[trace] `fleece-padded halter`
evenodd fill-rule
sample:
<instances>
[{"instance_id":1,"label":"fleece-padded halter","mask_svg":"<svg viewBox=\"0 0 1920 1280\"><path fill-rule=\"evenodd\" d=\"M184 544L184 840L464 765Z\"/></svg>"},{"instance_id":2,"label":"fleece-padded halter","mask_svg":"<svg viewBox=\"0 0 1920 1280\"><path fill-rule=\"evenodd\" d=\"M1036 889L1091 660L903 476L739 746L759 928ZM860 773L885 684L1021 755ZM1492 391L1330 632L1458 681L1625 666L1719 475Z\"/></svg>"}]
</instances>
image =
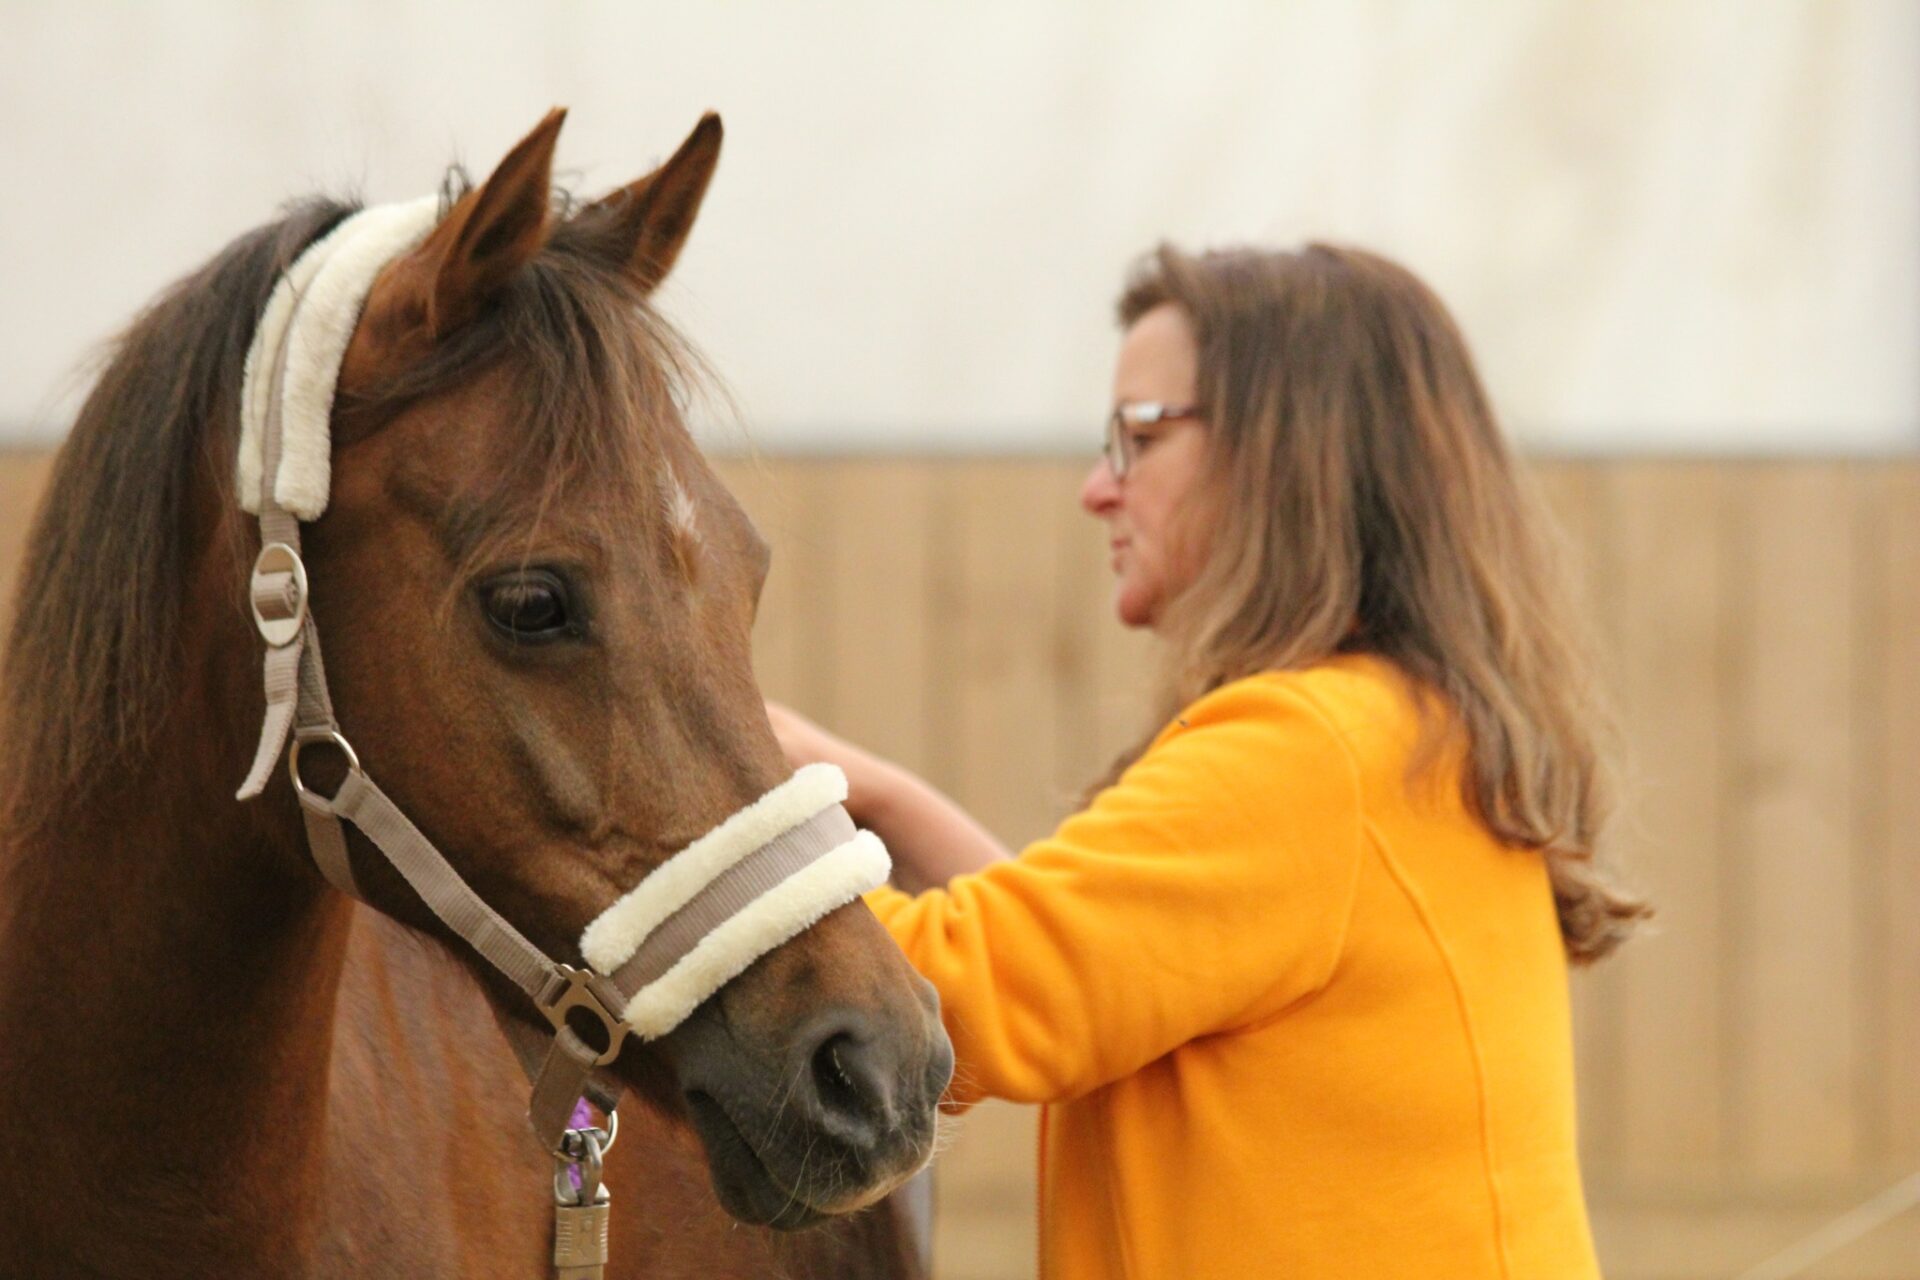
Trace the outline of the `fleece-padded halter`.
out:
<instances>
[{"instance_id":1,"label":"fleece-padded halter","mask_svg":"<svg viewBox=\"0 0 1920 1280\"><path fill-rule=\"evenodd\" d=\"M890 864L878 837L855 829L844 808L845 776L827 764L805 767L660 866L589 925L580 942L590 971L554 962L491 909L364 771L332 712L299 546L299 523L324 513L330 485L330 414L339 367L373 282L387 262L423 241L438 218L437 201L423 200L357 212L304 252L275 287L249 353L243 387L241 446L236 472L242 504L260 518L263 546L250 581L250 600L266 649L267 711L255 760L238 798L258 796L292 735L288 764L317 865L337 888L357 897L341 822L353 822L440 918L529 996L554 1026L555 1038L538 1069L515 1023L508 1035L535 1081L529 1116L543 1145L555 1150L583 1093L610 1111L621 1090L604 1072L630 1033L648 1040L665 1034L753 961L885 880ZM348 776L331 798L307 788L300 769L301 751L323 743L345 755ZM603 1050L587 1044L566 1019L577 1008L601 1021L610 1040Z\"/></svg>"},{"instance_id":2,"label":"fleece-padded halter","mask_svg":"<svg viewBox=\"0 0 1920 1280\"><path fill-rule=\"evenodd\" d=\"M848 796L845 776L834 765L814 764L802 769L659 867L590 924L581 938L581 952L592 968L633 993L621 1016L641 1038L653 1038L677 1026L698 1004L772 947L767 939L787 940L818 919L823 905L840 906L886 880L890 865L885 848L874 833L855 830L842 805ZM808 852L816 842L828 846L825 853Z\"/></svg>"},{"instance_id":3,"label":"fleece-padded halter","mask_svg":"<svg viewBox=\"0 0 1920 1280\"><path fill-rule=\"evenodd\" d=\"M330 415L340 367L366 298L382 267L419 244L439 221L440 199L430 196L403 203L368 208L351 215L305 251L280 279L256 328L244 368L240 443L235 488L244 510L259 516L264 508L262 478L266 470L267 424L276 400L281 422L281 455L271 499L300 520L311 522L323 515L330 492ZM283 383L275 383L284 359Z\"/></svg>"}]
</instances>

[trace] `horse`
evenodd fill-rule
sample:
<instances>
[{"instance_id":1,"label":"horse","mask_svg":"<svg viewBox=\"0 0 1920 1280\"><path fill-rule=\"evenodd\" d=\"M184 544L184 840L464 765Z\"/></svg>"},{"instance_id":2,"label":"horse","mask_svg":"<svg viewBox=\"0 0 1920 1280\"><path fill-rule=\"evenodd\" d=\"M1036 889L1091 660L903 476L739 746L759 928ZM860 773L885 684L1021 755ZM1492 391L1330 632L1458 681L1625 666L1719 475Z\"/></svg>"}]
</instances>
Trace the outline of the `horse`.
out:
<instances>
[{"instance_id":1,"label":"horse","mask_svg":"<svg viewBox=\"0 0 1920 1280\"><path fill-rule=\"evenodd\" d=\"M123 333L61 450L30 536L0 688L0 1273L9 1276L536 1276L551 1266L555 1166L526 1128L526 1086L505 1032L551 1031L526 996L474 956L357 830L345 853L359 900L330 888L310 854L293 782L279 772L256 801L234 800L261 719L260 648L246 593L259 537L234 492L238 407L249 343L278 279L355 205L310 196L166 291ZM331 505L305 529L311 615L326 638L334 706L359 758L480 897L546 954L579 963L582 927L690 842L788 776L750 669L750 634L770 550L693 444L683 411L701 363L650 301L684 245L717 163L723 130L710 114L658 169L590 204L552 187L555 110L478 185L450 170L433 232L378 272L347 343L331 408ZM903 1211L889 1194L926 1163L952 1058L932 993L856 899L755 960L666 1035L627 1048L610 1069L629 1094L607 1162L614 1276L887 1276L920 1274ZM324 792L348 767L329 756L311 779Z\"/></svg>"}]
</instances>

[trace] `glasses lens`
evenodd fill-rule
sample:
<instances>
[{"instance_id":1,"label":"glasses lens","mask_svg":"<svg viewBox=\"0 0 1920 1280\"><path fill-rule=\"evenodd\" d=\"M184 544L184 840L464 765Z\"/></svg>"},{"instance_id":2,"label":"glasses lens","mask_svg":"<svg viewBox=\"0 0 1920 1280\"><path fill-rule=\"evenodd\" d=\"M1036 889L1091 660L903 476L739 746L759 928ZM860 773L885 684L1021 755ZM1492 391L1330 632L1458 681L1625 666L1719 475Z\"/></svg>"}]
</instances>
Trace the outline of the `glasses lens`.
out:
<instances>
[{"instance_id":1,"label":"glasses lens","mask_svg":"<svg viewBox=\"0 0 1920 1280\"><path fill-rule=\"evenodd\" d=\"M1127 468L1126 435L1125 424L1121 412L1117 410L1108 418L1104 450L1106 461L1112 475L1117 479L1124 475Z\"/></svg>"}]
</instances>

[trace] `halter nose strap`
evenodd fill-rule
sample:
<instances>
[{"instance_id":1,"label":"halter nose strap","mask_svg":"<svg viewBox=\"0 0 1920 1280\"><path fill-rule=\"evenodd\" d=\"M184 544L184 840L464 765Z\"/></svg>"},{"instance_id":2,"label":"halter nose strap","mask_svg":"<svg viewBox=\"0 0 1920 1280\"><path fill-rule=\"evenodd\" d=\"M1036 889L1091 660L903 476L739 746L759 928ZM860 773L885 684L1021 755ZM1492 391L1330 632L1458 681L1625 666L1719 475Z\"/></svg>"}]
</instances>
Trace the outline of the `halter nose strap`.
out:
<instances>
[{"instance_id":1,"label":"halter nose strap","mask_svg":"<svg viewBox=\"0 0 1920 1280\"><path fill-rule=\"evenodd\" d=\"M316 863L330 883L357 897L341 823L350 822L367 837L441 921L530 997L555 1028L543 1061L517 1022L502 1025L535 1084L528 1114L543 1147L556 1149L580 1095L611 1111L621 1087L598 1069L612 1062L629 1034L648 1040L665 1034L753 961L886 879L889 863L883 844L845 814L846 780L832 765L806 766L661 865L590 924L580 942L589 970L555 962L485 903L362 767L332 711L300 548L299 523L325 511L329 475L326 430L338 365L371 285L384 263L425 236L433 224L425 201L356 213L305 252L276 287L249 355L243 397L239 493L259 518L263 547L249 582L248 599L264 643L266 710L255 758L237 798L260 795L275 763L285 753ZM301 753L323 744L345 756L347 776L330 797L307 785ZM601 1022L609 1043L590 1046L568 1020L578 1012Z\"/></svg>"}]
</instances>

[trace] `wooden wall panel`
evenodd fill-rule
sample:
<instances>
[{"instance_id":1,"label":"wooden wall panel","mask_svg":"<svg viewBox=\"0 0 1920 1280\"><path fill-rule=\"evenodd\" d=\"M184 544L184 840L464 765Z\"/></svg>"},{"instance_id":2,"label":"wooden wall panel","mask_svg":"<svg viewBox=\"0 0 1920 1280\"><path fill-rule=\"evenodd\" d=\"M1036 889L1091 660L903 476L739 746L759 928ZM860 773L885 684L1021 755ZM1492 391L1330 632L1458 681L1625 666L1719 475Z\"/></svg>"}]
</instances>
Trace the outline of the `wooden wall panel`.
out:
<instances>
[{"instance_id":1,"label":"wooden wall panel","mask_svg":"<svg viewBox=\"0 0 1920 1280\"><path fill-rule=\"evenodd\" d=\"M771 567L761 595L754 636L755 664L761 687L768 696L817 709L821 680L816 669L807 662L807 636L798 621L810 613L803 606L802 588L813 573L808 564L821 539L809 523L805 469L799 464L761 459L738 460L722 469L722 476L773 549Z\"/></svg>"},{"instance_id":2,"label":"wooden wall panel","mask_svg":"<svg viewBox=\"0 0 1920 1280\"><path fill-rule=\"evenodd\" d=\"M1113 616L1105 588L1108 553L1104 526L1079 508L1076 494L1086 467L1073 462L1055 462L1047 468L1060 575L1055 584L1057 628L1051 656L1055 681L1054 703L1057 728L1054 786L1064 800L1076 795L1108 762L1110 736L1103 734L1102 707L1108 702L1112 675L1105 669L1113 654L1105 639L1108 634L1125 634ZM1141 683L1137 670L1121 683L1136 690Z\"/></svg>"},{"instance_id":3,"label":"wooden wall panel","mask_svg":"<svg viewBox=\"0 0 1920 1280\"><path fill-rule=\"evenodd\" d=\"M1061 732L1056 710L1055 645L1061 630L1059 581L1063 570L1057 477L1045 466L1022 462L985 461L950 464L940 470L938 501L940 533L934 620L939 658L935 713L943 738L935 754L953 795L1004 841L1015 848L1050 829L1062 806L1057 787Z\"/></svg>"},{"instance_id":4,"label":"wooden wall panel","mask_svg":"<svg viewBox=\"0 0 1920 1280\"><path fill-rule=\"evenodd\" d=\"M933 625L937 638L932 707L939 734L934 779L1012 848L1049 832L1063 805L1054 785L1062 755L1055 648L1063 625L1059 590L1064 565L1057 476L1045 465L995 461L950 464L940 469ZM1036 1112L993 1103L969 1114L946 1167L936 1178L941 1210L953 1204L956 1221L936 1226L946 1280L990 1280L1016 1256L1030 1269L1035 1254ZM981 1227L997 1219L998 1231Z\"/></svg>"},{"instance_id":5,"label":"wooden wall panel","mask_svg":"<svg viewBox=\"0 0 1920 1280\"><path fill-rule=\"evenodd\" d=\"M1858 775L1869 787L1859 834L1866 859L1864 920L1872 941L1872 962L1865 984L1868 995L1869 1090L1864 1103L1872 1156L1890 1175L1920 1163L1920 466L1876 471L1863 480L1862 583L1867 595L1860 633L1860 722L1867 731L1858 756Z\"/></svg>"},{"instance_id":6,"label":"wooden wall panel","mask_svg":"<svg viewBox=\"0 0 1920 1280\"><path fill-rule=\"evenodd\" d=\"M1615 1280L1732 1275L1920 1163L1920 675L1920 460L1860 464L1624 461L1543 463L1539 483L1571 541L1568 575L1587 598L1632 759L1615 847L1662 910L1655 933L1575 982L1584 1151L1602 1256ZM762 687L945 786L1012 844L1043 834L1113 753L1148 728L1153 645L1113 621L1105 539L1075 503L1081 463L1030 460L730 459L719 468L776 550L755 639ZM1031 1275L1035 1113L992 1104L970 1114L940 1164L936 1244L946 1280ZM45 454L0 454L0 588L10 597L29 511L46 478ZM1808 1274L1857 1278L1913 1275L1915 1224L1893 1224Z\"/></svg>"},{"instance_id":7,"label":"wooden wall panel","mask_svg":"<svg viewBox=\"0 0 1920 1280\"><path fill-rule=\"evenodd\" d=\"M1157 727L1151 691L1161 654L1149 635L1122 626L1114 613L1111 559L1105 528L1075 506L1065 526L1067 549L1062 558L1069 574L1062 584L1062 611L1072 638L1072 667L1081 683L1063 731L1062 786L1075 795L1108 771L1120 751L1131 748ZM1062 500L1075 501L1084 466L1070 465L1062 469Z\"/></svg>"},{"instance_id":8,"label":"wooden wall panel","mask_svg":"<svg viewBox=\"0 0 1920 1280\"><path fill-rule=\"evenodd\" d=\"M862 744L921 772L929 768L933 729L926 709L933 657L930 623L933 473L923 465L905 461L861 460L836 463L730 460L719 469L774 549L773 564L755 635L763 687Z\"/></svg>"},{"instance_id":9,"label":"wooden wall panel","mask_svg":"<svg viewBox=\"0 0 1920 1280\"><path fill-rule=\"evenodd\" d=\"M1613 848L1661 912L1656 927L1604 970L1620 999L1619 1016L1609 1029L1619 1042L1612 1085L1615 1172L1645 1185L1673 1179L1687 1184L1717 1173L1722 1152L1727 1065L1719 1014L1725 995L1720 885L1722 725L1726 557L1721 469L1711 464L1642 463L1610 468L1605 474L1609 512L1605 616L1624 742L1630 746Z\"/></svg>"},{"instance_id":10,"label":"wooden wall panel","mask_svg":"<svg viewBox=\"0 0 1920 1280\"><path fill-rule=\"evenodd\" d=\"M1818 1231L1850 1204L1865 1197L1870 1188L1845 1201L1706 1200L1681 1194L1644 1201L1618 1201L1590 1195L1599 1250L1607 1280L1730 1280ZM1920 1222L1911 1213L1842 1248L1799 1273L1801 1280L1913 1280L1920 1251Z\"/></svg>"},{"instance_id":11,"label":"wooden wall panel","mask_svg":"<svg viewBox=\"0 0 1920 1280\"><path fill-rule=\"evenodd\" d=\"M1855 842L1853 727L1859 693L1852 635L1856 602L1849 473L1837 465L1749 467L1735 477L1734 540L1728 585L1740 602L1732 656L1729 838L1722 851L1728 876L1724 906L1740 918L1728 945L1738 980L1724 1013L1730 1017L1735 1159L1748 1176L1764 1183L1789 1187L1843 1176L1853 1167L1863 1137L1853 1089L1865 1062L1857 1001L1863 976L1856 906L1860 852Z\"/></svg>"},{"instance_id":12,"label":"wooden wall panel","mask_svg":"<svg viewBox=\"0 0 1920 1280\"><path fill-rule=\"evenodd\" d=\"M836 731L919 772L931 767L938 727L927 711L934 672L933 618L929 608L935 540L931 517L934 480L925 466L902 461L865 461L832 467L830 481L817 491L831 514L831 576L821 584L833 627L824 651L810 656L829 671L832 690L830 716Z\"/></svg>"},{"instance_id":13,"label":"wooden wall panel","mask_svg":"<svg viewBox=\"0 0 1920 1280\"><path fill-rule=\"evenodd\" d=\"M1590 1166L1618 1166L1624 1134L1619 1118L1622 1107L1619 1091L1624 1047L1620 1031L1622 995L1609 967L1573 971L1572 990L1581 1148ZM1530 471L1558 528L1563 571L1576 606L1590 613L1605 630L1615 622L1615 611L1595 609L1594 602L1606 595L1612 565L1607 555L1610 512L1604 475L1589 467L1561 462L1535 466ZM1613 649L1610 630L1594 647L1610 660Z\"/></svg>"}]
</instances>

